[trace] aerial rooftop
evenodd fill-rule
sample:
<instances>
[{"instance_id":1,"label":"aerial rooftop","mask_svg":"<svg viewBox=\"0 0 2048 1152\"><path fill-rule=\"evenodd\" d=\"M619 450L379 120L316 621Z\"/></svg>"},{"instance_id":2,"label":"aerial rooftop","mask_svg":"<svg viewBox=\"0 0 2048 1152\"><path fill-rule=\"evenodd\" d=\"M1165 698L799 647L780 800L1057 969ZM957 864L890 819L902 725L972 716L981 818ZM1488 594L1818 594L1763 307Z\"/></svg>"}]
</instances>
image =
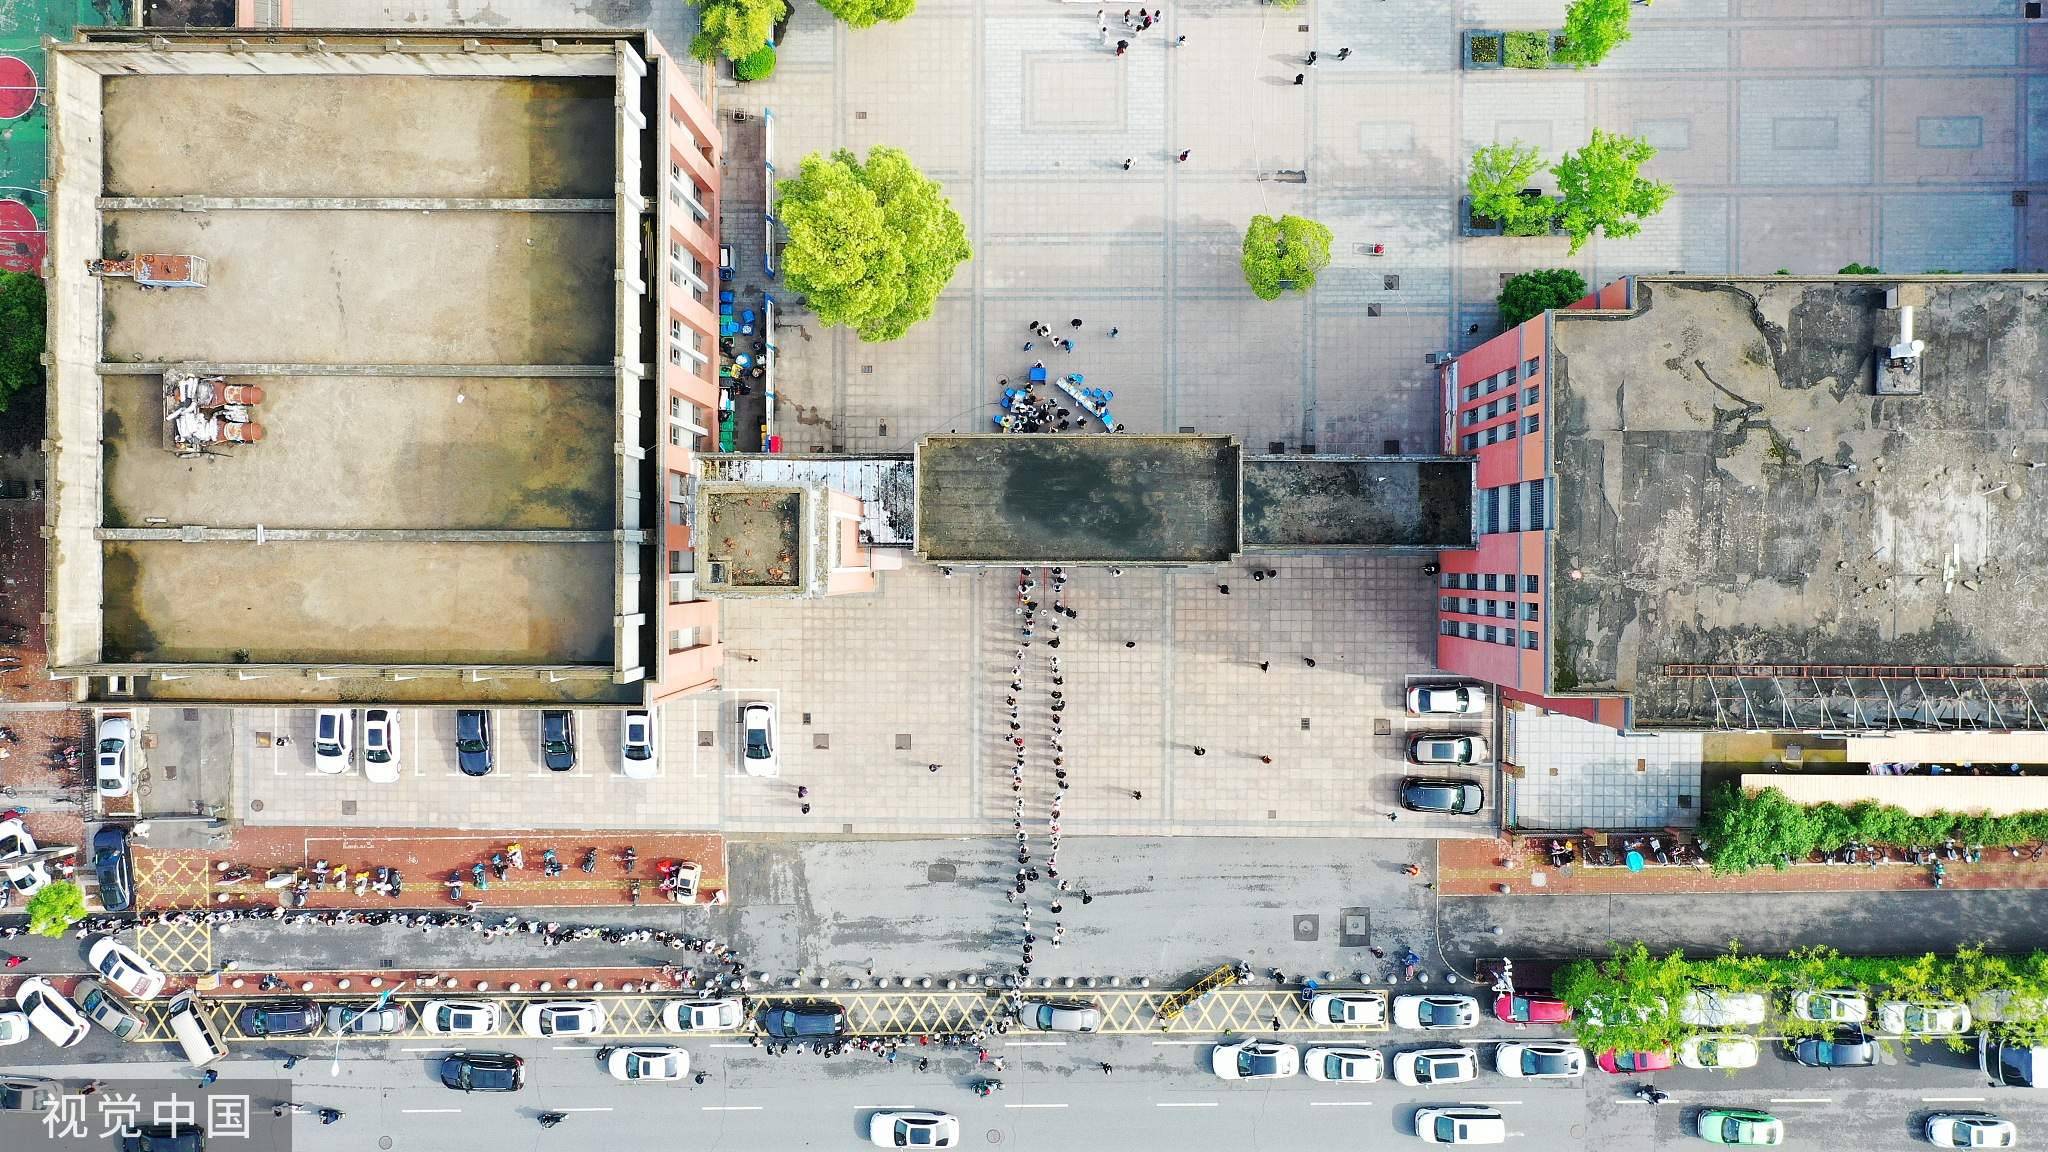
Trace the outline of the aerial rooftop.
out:
<instances>
[{"instance_id":1,"label":"aerial rooftop","mask_svg":"<svg viewBox=\"0 0 2048 1152\"><path fill-rule=\"evenodd\" d=\"M1468 548L1476 545L1473 515L1473 462L1470 458L1436 459L1313 456L1249 458L1244 465L1244 541L1247 548L1328 550L1342 548L1418 549Z\"/></svg>"},{"instance_id":2,"label":"aerial rooftop","mask_svg":"<svg viewBox=\"0 0 2048 1152\"><path fill-rule=\"evenodd\" d=\"M502 698L508 675L543 699L596 700L630 692L641 651L631 626L640 475L621 447L637 441L639 321L631 270L639 264L635 208L614 190L638 185L639 135L625 121L641 81L628 44L614 37L508 40L466 52L460 40L231 46L194 35L131 43L109 39L53 48L52 401L52 662L60 674L168 673L136 686L146 697L310 699L347 695L359 676L393 699ZM195 255L193 286L149 287L87 262L146 254Z\"/></svg>"},{"instance_id":3,"label":"aerial rooftop","mask_svg":"<svg viewBox=\"0 0 2048 1152\"><path fill-rule=\"evenodd\" d=\"M1186 563L1226 561L1240 552L1241 448L1235 437L1208 435L1118 435L1100 434L973 434L928 436L917 444L916 546L920 556L935 563Z\"/></svg>"},{"instance_id":4,"label":"aerial rooftop","mask_svg":"<svg viewBox=\"0 0 2048 1152\"><path fill-rule=\"evenodd\" d=\"M2048 474L2048 280L1962 280L1905 282L1901 302L1913 305L1922 395L1878 396L1873 389L1880 349L1900 340L1900 311L1887 308L1882 278L1806 280L1777 277L1730 281L1638 280L1635 313L1554 312L1549 383L1554 484L1550 610L1553 692L1629 692L1637 726L1704 723L1692 682L1667 674L1667 665L2048 665Z\"/></svg>"}]
</instances>

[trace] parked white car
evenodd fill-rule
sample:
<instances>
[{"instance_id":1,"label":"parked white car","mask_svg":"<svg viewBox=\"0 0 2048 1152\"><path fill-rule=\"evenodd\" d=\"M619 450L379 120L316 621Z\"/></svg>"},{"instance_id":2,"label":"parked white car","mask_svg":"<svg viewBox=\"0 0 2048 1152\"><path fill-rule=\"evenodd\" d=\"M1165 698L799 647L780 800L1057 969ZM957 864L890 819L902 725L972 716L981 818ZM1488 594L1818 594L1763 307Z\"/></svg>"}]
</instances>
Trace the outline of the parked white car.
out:
<instances>
[{"instance_id":1,"label":"parked white car","mask_svg":"<svg viewBox=\"0 0 2048 1152\"><path fill-rule=\"evenodd\" d=\"M13 1010L0 1011L0 1047L10 1046L26 1041L33 1030L25 1013Z\"/></svg>"},{"instance_id":2,"label":"parked white car","mask_svg":"<svg viewBox=\"0 0 2048 1152\"><path fill-rule=\"evenodd\" d=\"M10 889L16 899L25 900L51 882L51 877L42 860L26 861L21 859L38 850L38 845L19 818L0 822L0 881Z\"/></svg>"},{"instance_id":3,"label":"parked white car","mask_svg":"<svg viewBox=\"0 0 2048 1152\"><path fill-rule=\"evenodd\" d=\"M1759 1048L1755 1039L1747 1035L1731 1034L1692 1036L1682 1044L1678 1052L1678 1062L1686 1067L1698 1069L1737 1069L1754 1067L1759 1061Z\"/></svg>"},{"instance_id":4,"label":"parked white car","mask_svg":"<svg viewBox=\"0 0 2048 1152\"><path fill-rule=\"evenodd\" d=\"M1870 1003L1864 995L1853 989L1805 990L1793 996L1790 1003L1791 1014L1798 1019L1837 1024L1862 1024L1868 1020L1870 1013Z\"/></svg>"},{"instance_id":5,"label":"parked white car","mask_svg":"<svg viewBox=\"0 0 2048 1152\"><path fill-rule=\"evenodd\" d=\"M1396 996L1393 1002L1394 1027L1405 1029L1436 1030L1455 1030L1475 1027L1481 1018L1478 1001L1472 996L1439 994L1411 995Z\"/></svg>"},{"instance_id":6,"label":"parked white car","mask_svg":"<svg viewBox=\"0 0 2048 1152\"><path fill-rule=\"evenodd\" d=\"M1960 1034L1969 1030L1973 1019L1968 1007L1958 1002L1940 1002L1882 1001L1877 1006L1877 1032L1903 1036L1943 1036Z\"/></svg>"},{"instance_id":7,"label":"parked white car","mask_svg":"<svg viewBox=\"0 0 2048 1152\"><path fill-rule=\"evenodd\" d=\"M628 709L623 713L621 747L623 775L631 779L652 779L658 774L658 741L651 711L647 709Z\"/></svg>"},{"instance_id":8,"label":"parked white car","mask_svg":"<svg viewBox=\"0 0 2048 1152\"><path fill-rule=\"evenodd\" d=\"M131 752L134 725L127 715L112 715L101 719L98 730L95 779L97 791L102 798L111 799L127 797L133 791L135 775Z\"/></svg>"},{"instance_id":9,"label":"parked white car","mask_svg":"<svg viewBox=\"0 0 2048 1152\"><path fill-rule=\"evenodd\" d=\"M16 1005L32 1027L58 1047L69 1047L82 1041L89 1030L86 1022L75 1006L48 981L40 977L29 977L15 991Z\"/></svg>"},{"instance_id":10,"label":"parked white car","mask_svg":"<svg viewBox=\"0 0 2048 1152\"><path fill-rule=\"evenodd\" d=\"M1584 1050L1576 1044L1561 1042L1540 1041L1536 1042L1508 1042L1495 1045L1495 1070L1502 1075L1513 1078L1542 1079L1580 1078L1584 1075L1587 1061Z\"/></svg>"},{"instance_id":11,"label":"parked white car","mask_svg":"<svg viewBox=\"0 0 2048 1152\"><path fill-rule=\"evenodd\" d=\"M689 1073L689 1056L686 1050L673 1047L643 1047L616 1047L607 1051L605 1062L607 1070L614 1079L628 1082L647 1081L679 1081Z\"/></svg>"},{"instance_id":12,"label":"parked white car","mask_svg":"<svg viewBox=\"0 0 2048 1152\"><path fill-rule=\"evenodd\" d=\"M912 1110L886 1110L874 1113L869 1120L868 1131L871 1144L883 1148L945 1149L959 1147L960 1125L956 1118L944 1113Z\"/></svg>"},{"instance_id":13,"label":"parked white car","mask_svg":"<svg viewBox=\"0 0 2048 1152\"><path fill-rule=\"evenodd\" d=\"M663 1028L668 1032L729 1031L739 1028L743 1014L739 999L721 998L717 999L671 1000L662 1007Z\"/></svg>"},{"instance_id":14,"label":"parked white car","mask_svg":"<svg viewBox=\"0 0 2048 1152\"><path fill-rule=\"evenodd\" d=\"M1679 1015L1683 1023L1706 1027L1754 1027L1762 1024L1768 1015L1768 1001L1761 993L1702 988L1690 992L1680 1004Z\"/></svg>"},{"instance_id":15,"label":"parked white car","mask_svg":"<svg viewBox=\"0 0 2048 1152\"><path fill-rule=\"evenodd\" d=\"M606 1016L601 1005L593 1001L577 1000L560 1000L530 1004L523 1009L520 1018L521 1029L527 1036L537 1038L590 1036L602 1031Z\"/></svg>"},{"instance_id":16,"label":"parked white car","mask_svg":"<svg viewBox=\"0 0 2048 1152\"><path fill-rule=\"evenodd\" d=\"M145 1001L153 999L161 993L166 983L165 975L141 957L137 952L109 936L102 936L93 943L87 954L88 963L109 982L132 998Z\"/></svg>"},{"instance_id":17,"label":"parked white car","mask_svg":"<svg viewBox=\"0 0 2048 1152\"><path fill-rule=\"evenodd\" d=\"M742 769L747 775L759 777L776 777L779 773L779 733L777 728L775 704L767 701L748 701L740 706L739 717L742 751Z\"/></svg>"},{"instance_id":18,"label":"parked white car","mask_svg":"<svg viewBox=\"0 0 2048 1152\"><path fill-rule=\"evenodd\" d=\"M421 1029L428 1033L444 1035L485 1035L499 1031L502 1021L500 1009L496 1003L488 1001L454 1000L437 1000L426 1002L419 1011Z\"/></svg>"},{"instance_id":19,"label":"parked white car","mask_svg":"<svg viewBox=\"0 0 2048 1152\"><path fill-rule=\"evenodd\" d=\"M1504 1116L1498 1109L1476 1105L1452 1105L1419 1108L1412 1114L1416 1135L1425 1142L1449 1145L1488 1145L1504 1143L1507 1133Z\"/></svg>"},{"instance_id":20,"label":"parked white car","mask_svg":"<svg viewBox=\"0 0 2048 1152\"><path fill-rule=\"evenodd\" d=\"M1941 1112L1928 1116L1924 1123L1924 1134L1929 1143L1937 1147L1955 1149L2006 1148L2016 1145L2017 1130L2012 1121L1987 1113L1967 1113Z\"/></svg>"},{"instance_id":21,"label":"parked white car","mask_svg":"<svg viewBox=\"0 0 2048 1152\"><path fill-rule=\"evenodd\" d=\"M1292 1077L1299 1071L1300 1053L1293 1045L1266 1039L1250 1039L1229 1043L1218 1044L1212 1049L1211 1066L1214 1073L1223 1079L1276 1079Z\"/></svg>"},{"instance_id":22,"label":"parked white car","mask_svg":"<svg viewBox=\"0 0 2048 1152\"><path fill-rule=\"evenodd\" d=\"M1393 1059L1393 1073L1397 1082L1410 1086L1433 1086L1468 1082L1476 1079L1478 1074L1478 1056L1472 1049L1461 1047L1439 1047L1413 1050L1397 1053Z\"/></svg>"},{"instance_id":23,"label":"parked white car","mask_svg":"<svg viewBox=\"0 0 2048 1152\"><path fill-rule=\"evenodd\" d=\"M1302 1063L1309 1079L1328 1082L1376 1083L1384 1077L1384 1060L1382 1054L1375 1048L1352 1046L1314 1046L1304 1053Z\"/></svg>"},{"instance_id":24,"label":"parked white car","mask_svg":"<svg viewBox=\"0 0 2048 1152\"><path fill-rule=\"evenodd\" d=\"M1490 705L1490 696L1484 684L1467 682L1463 683L1434 683L1411 687L1406 694L1408 711L1415 715L1477 715L1486 712Z\"/></svg>"},{"instance_id":25,"label":"parked white car","mask_svg":"<svg viewBox=\"0 0 2048 1152\"><path fill-rule=\"evenodd\" d=\"M1351 993L1320 993L1311 998L1307 1015L1315 1025L1329 1025L1353 1027L1381 1027L1387 1023L1387 1002L1383 993L1373 992Z\"/></svg>"},{"instance_id":26,"label":"parked white car","mask_svg":"<svg viewBox=\"0 0 2048 1152\"><path fill-rule=\"evenodd\" d=\"M326 774L340 774L349 769L353 756L353 743L354 711L350 709L320 709L317 714L314 741L315 765L317 771Z\"/></svg>"},{"instance_id":27,"label":"parked white car","mask_svg":"<svg viewBox=\"0 0 2048 1152\"><path fill-rule=\"evenodd\" d=\"M372 708L364 712L362 753L364 777L368 782L383 784L395 783L400 779L402 762L402 730L399 711L385 708Z\"/></svg>"}]
</instances>

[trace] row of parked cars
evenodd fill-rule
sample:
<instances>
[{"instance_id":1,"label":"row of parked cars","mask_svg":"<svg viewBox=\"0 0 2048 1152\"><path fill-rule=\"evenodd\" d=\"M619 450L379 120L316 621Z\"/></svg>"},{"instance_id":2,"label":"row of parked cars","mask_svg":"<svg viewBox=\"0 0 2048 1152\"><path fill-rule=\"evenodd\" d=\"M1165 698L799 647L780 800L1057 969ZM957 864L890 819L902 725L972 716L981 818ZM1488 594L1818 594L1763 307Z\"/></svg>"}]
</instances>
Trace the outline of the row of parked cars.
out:
<instances>
[{"instance_id":1,"label":"row of parked cars","mask_svg":"<svg viewBox=\"0 0 2048 1152\"><path fill-rule=\"evenodd\" d=\"M0 906L28 899L53 881L45 860L36 857L41 848L20 819L0 820ZM100 904L106 911L120 912L132 908L134 888L128 829L124 825L106 824L96 830L90 845L92 869L97 881Z\"/></svg>"},{"instance_id":2,"label":"row of parked cars","mask_svg":"<svg viewBox=\"0 0 2048 1152\"><path fill-rule=\"evenodd\" d=\"M319 772L338 775L349 770L360 754L364 777L372 783L396 783L401 776L404 753L401 714L397 709L379 707L366 709L320 708L315 720L314 763ZM628 708L622 713L620 743L621 771L629 779L651 779L659 773L660 730L650 709ZM740 705L739 722L743 767L750 775L775 776L778 771L774 704L755 700ZM474 778L489 775L497 766L490 709L460 709L455 712L454 743L458 770ZM576 712L571 709L544 709L539 712L540 761L547 770L567 772L578 763Z\"/></svg>"}]
</instances>

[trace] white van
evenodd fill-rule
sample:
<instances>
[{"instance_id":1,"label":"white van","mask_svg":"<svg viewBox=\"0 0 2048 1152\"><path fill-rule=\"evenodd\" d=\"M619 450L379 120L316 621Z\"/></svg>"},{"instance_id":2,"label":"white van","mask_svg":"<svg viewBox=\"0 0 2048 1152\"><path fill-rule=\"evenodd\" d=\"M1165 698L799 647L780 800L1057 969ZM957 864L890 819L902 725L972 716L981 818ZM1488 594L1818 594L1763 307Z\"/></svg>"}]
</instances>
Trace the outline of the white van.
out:
<instances>
[{"instance_id":1,"label":"white van","mask_svg":"<svg viewBox=\"0 0 2048 1152\"><path fill-rule=\"evenodd\" d=\"M199 1010L193 993L188 990L179 994L170 1002L166 1017L174 1037L193 1068L203 1068L227 1057L227 1050Z\"/></svg>"}]
</instances>

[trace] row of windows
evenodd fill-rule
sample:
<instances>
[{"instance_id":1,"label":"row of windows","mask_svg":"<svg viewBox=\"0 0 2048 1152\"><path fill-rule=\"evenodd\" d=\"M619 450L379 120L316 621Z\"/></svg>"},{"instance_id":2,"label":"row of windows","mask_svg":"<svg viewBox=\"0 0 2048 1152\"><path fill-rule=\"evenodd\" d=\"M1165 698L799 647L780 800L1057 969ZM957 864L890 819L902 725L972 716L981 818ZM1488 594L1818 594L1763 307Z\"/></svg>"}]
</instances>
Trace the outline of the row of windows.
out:
<instances>
[{"instance_id":1,"label":"row of windows","mask_svg":"<svg viewBox=\"0 0 2048 1152\"><path fill-rule=\"evenodd\" d=\"M1511 573L1442 572L1440 576L1440 587L1447 589L1456 589L1512 592L1516 590L1517 576ZM1520 577L1521 591L1534 594L1540 590L1540 579L1538 575L1531 574Z\"/></svg>"},{"instance_id":2,"label":"row of windows","mask_svg":"<svg viewBox=\"0 0 2048 1152\"><path fill-rule=\"evenodd\" d=\"M697 223L706 223L710 218L710 212L701 200L707 193L690 174L686 173L678 162L671 162L670 200L677 206L688 206Z\"/></svg>"},{"instance_id":3,"label":"row of windows","mask_svg":"<svg viewBox=\"0 0 2048 1152\"><path fill-rule=\"evenodd\" d=\"M1440 635L1478 640L1513 647L1519 639L1523 649L1534 650L1539 646L1539 633L1532 630L1519 630L1513 627L1499 627L1492 625L1480 625L1470 621L1462 622L1445 620L1440 623Z\"/></svg>"},{"instance_id":4,"label":"row of windows","mask_svg":"<svg viewBox=\"0 0 2048 1152\"><path fill-rule=\"evenodd\" d=\"M701 261L694 254L687 251L680 241L671 239L670 280L675 286L688 288L694 301L704 304L710 289L703 277L703 267Z\"/></svg>"},{"instance_id":5,"label":"row of windows","mask_svg":"<svg viewBox=\"0 0 2048 1152\"><path fill-rule=\"evenodd\" d=\"M1538 604L1532 601L1524 602L1509 600L1449 597L1441 597L1439 602L1441 611L1510 619L1516 619L1517 605L1520 605L1520 619L1532 621L1538 619Z\"/></svg>"},{"instance_id":6,"label":"row of windows","mask_svg":"<svg viewBox=\"0 0 2048 1152\"><path fill-rule=\"evenodd\" d=\"M702 379L709 379L709 357L703 350L703 335L693 328L687 328L679 318L671 317L669 356L672 364L683 365L687 356L692 374Z\"/></svg>"},{"instance_id":7,"label":"row of windows","mask_svg":"<svg viewBox=\"0 0 2048 1152\"><path fill-rule=\"evenodd\" d=\"M1505 413L1515 411L1518 403L1517 397L1513 392L1503 397L1492 401L1484 405L1466 409L1463 413L1462 421L1464 425L1469 426Z\"/></svg>"},{"instance_id":8,"label":"row of windows","mask_svg":"<svg viewBox=\"0 0 2048 1152\"><path fill-rule=\"evenodd\" d=\"M1544 479L1490 487L1483 491L1481 532L1487 534L1542 530L1552 527L1547 518L1548 479Z\"/></svg>"},{"instance_id":9,"label":"row of windows","mask_svg":"<svg viewBox=\"0 0 2048 1152\"><path fill-rule=\"evenodd\" d=\"M1485 379L1468 385L1464 388L1463 399L1467 404L1482 396L1491 395L1513 383L1516 378L1516 371L1512 367ZM1541 368L1541 357L1526 360L1521 369L1521 380L1533 379ZM1527 389L1527 402L1534 403L1536 388Z\"/></svg>"},{"instance_id":10,"label":"row of windows","mask_svg":"<svg viewBox=\"0 0 2048 1152\"><path fill-rule=\"evenodd\" d=\"M1515 439L1518 434L1517 425L1511 421L1473 433L1463 435L1461 442L1465 451L1474 451L1479 447ZM1520 434L1534 435L1540 430L1541 424L1540 414L1530 414L1523 419L1520 425ZM1467 417L1471 417L1476 410L1466 412ZM1468 418L1467 423L1473 422Z\"/></svg>"}]
</instances>

